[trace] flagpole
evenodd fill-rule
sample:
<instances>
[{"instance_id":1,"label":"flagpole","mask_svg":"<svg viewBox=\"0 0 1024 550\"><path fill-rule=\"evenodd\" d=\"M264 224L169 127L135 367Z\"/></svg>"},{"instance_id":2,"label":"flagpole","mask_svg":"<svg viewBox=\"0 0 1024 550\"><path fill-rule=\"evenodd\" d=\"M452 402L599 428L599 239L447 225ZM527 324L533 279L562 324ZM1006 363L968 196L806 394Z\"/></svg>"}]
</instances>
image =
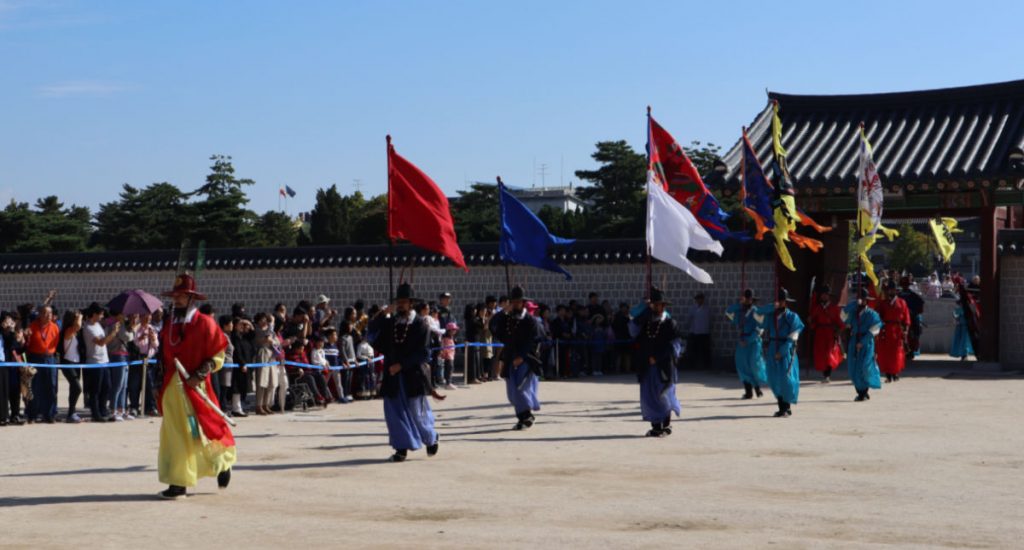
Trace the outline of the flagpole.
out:
<instances>
[{"instance_id":1,"label":"flagpole","mask_svg":"<svg viewBox=\"0 0 1024 550\"><path fill-rule=\"evenodd\" d=\"M649 298L652 285L652 272L653 268L652 263L649 235L645 235L645 298ZM647 105L647 135L648 133L647 146L648 174L651 172L651 151L654 146L652 142L651 129L651 106ZM650 190L648 187L647 191L647 213L645 227L645 234L647 231L647 226L650 222ZM650 176L648 175L648 186L650 185Z\"/></svg>"},{"instance_id":2,"label":"flagpole","mask_svg":"<svg viewBox=\"0 0 1024 550\"><path fill-rule=\"evenodd\" d=\"M388 305L394 300L393 278L394 248L394 241L392 237L391 226L392 222L391 199L391 136L386 134L387 154L387 174L388 196L388 220L387 224L388 240L388 255L387 259L388 271Z\"/></svg>"},{"instance_id":3,"label":"flagpole","mask_svg":"<svg viewBox=\"0 0 1024 550\"><path fill-rule=\"evenodd\" d=\"M857 196L855 199L857 203L856 214L856 226L857 240L859 241L862 235L860 208L859 201L861 190L862 182L858 181ZM864 268L862 255L858 253L857 293L857 298L859 301L862 288L862 283ZM865 146L864 123L862 120L859 126L860 130L860 136L862 141L861 146L862 150ZM864 174L859 174L859 180L862 180Z\"/></svg>"},{"instance_id":4,"label":"flagpole","mask_svg":"<svg viewBox=\"0 0 1024 550\"><path fill-rule=\"evenodd\" d=\"M745 189L746 179L745 160L746 154L741 155L741 192L740 209L743 214L743 230L747 233L749 215L745 213L746 188ZM748 241L742 241L742 248L741 273L741 281L740 290L742 295L746 288L746 269L748 246ZM742 134L744 139L746 139L746 127L742 127Z\"/></svg>"}]
</instances>

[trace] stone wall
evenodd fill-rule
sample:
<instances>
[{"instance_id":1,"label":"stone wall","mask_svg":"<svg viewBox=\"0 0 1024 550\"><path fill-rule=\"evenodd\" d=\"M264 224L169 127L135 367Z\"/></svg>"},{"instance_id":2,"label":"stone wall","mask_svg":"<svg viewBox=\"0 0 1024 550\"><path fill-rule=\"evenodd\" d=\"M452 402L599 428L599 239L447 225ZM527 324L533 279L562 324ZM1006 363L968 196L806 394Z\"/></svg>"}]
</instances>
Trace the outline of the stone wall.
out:
<instances>
[{"instance_id":1,"label":"stone wall","mask_svg":"<svg viewBox=\"0 0 1024 550\"><path fill-rule=\"evenodd\" d=\"M1024 256L1005 254L1000 256L999 275L999 296L1000 362L1003 368L1024 368Z\"/></svg>"},{"instance_id":2,"label":"stone wall","mask_svg":"<svg viewBox=\"0 0 1024 550\"><path fill-rule=\"evenodd\" d=\"M320 293L328 295L339 308L362 297L368 304L384 302L388 293L388 270L380 267L360 268L232 269L208 269L200 275L199 286L218 311L228 311L233 302L244 302L250 312L269 310L276 302L284 302L291 307L301 299L312 300ZM84 307L93 301L105 302L125 289L140 288L155 294L172 286L173 273L169 271L131 272L109 272L8 274L0 277L0 307L7 309L21 303L39 302L49 289L58 289L57 308ZM513 281L524 285L530 295L539 301L554 305L574 299L584 302L590 290L615 304L622 300L633 304L643 296L644 266L640 263L567 265L575 280L567 282L559 275L525 267L511 267ZM713 286L700 285L679 270L660 264L655 264L653 278L656 286L662 287L674 304L671 309L678 319L683 319L691 297L698 290L703 291L713 312L713 338L715 355L731 356L736 333L728 325L721 311L738 296L742 276L741 263L711 262L703 265L716 282ZM454 305L460 317L465 304L482 300L486 294L501 294L505 289L505 269L500 266L474 266L468 274L451 267L419 267L411 276L420 297L434 299L441 290L452 292ZM772 264L768 262L747 262L746 284L768 300L772 295Z\"/></svg>"}]
</instances>

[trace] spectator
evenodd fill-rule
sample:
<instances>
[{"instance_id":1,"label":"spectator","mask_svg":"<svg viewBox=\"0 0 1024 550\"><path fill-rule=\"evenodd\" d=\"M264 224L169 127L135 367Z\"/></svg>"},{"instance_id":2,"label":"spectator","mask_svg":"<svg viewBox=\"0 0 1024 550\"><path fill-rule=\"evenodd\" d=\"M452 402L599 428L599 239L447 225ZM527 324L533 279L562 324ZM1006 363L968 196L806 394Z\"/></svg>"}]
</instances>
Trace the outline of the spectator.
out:
<instances>
[{"instance_id":1,"label":"spectator","mask_svg":"<svg viewBox=\"0 0 1024 550\"><path fill-rule=\"evenodd\" d=\"M128 363L131 359L131 351L128 346L133 342L134 336L130 327L125 321L125 315L118 313L113 319L115 323L114 338L107 343L107 353L111 362L122 364L109 367L111 386L111 407L115 421L121 421L134 419L126 410Z\"/></svg>"},{"instance_id":2,"label":"spectator","mask_svg":"<svg viewBox=\"0 0 1024 550\"><path fill-rule=\"evenodd\" d=\"M338 339L338 346L341 364L347 367L341 378L342 383L339 390L339 401L345 403L353 402L353 381L354 371L351 367L357 364L355 345L356 336L351 322L343 322ZM360 369L362 393L364 395L369 391L367 383L373 378L370 372L370 364Z\"/></svg>"},{"instance_id":3,"label":"spectator","mask_svg":"<svg viewBox=\"0 0 1024 550\"><path fill-rule=\"evenodd\" d=\"M86 354L85 343L80 334L82 328L83 316L79 311L67 310L64 315L62 324L60 352L61 364L66 365L79 365ZM82 392L79 373L81 369L74 367L65 367L60 370L68 383L69 389L66 422L71 423L80 423L83 419L75 412Z\"/></svg>"},{"instance_id":4,"label":"spectator","mask_svg":"<svg viewBox=\"0 0 1024 550\"><path fill-rule=\"evenodd\" d=\"M226 406L232 401L234 368L223 367L219 372L211 374L211 378L219 378L219 385L218 400L226 414L231 414L230 409ZM231 365L235 363L234 354L234 343L231 337L234 332L234 318L230 315L221 315L217 320L219 327L227 341L227 345L224 351L224 365Z\"/></svg>"},{"instance_id":5,"label":"spectator","mask_svg":"<svg viewBox=\"0 0 1024 550\"><path fill-rule=\"evenodd\" d=\"M699 291L694 297L694 304L689 311L689 329L686 352L689 360L688 364L694 367L709 369L711 365L711 329L710 312L705 303L705 295Z\"/></svg>"},{"instance_id":6,"label":"spectator","mask_svg":"<svg viewBox=\"0 0 1024 550\"><path fill-rule=\"evenodd\" d=\"M230 338L233 348L233 361L237 366L233 370L230 388L230 410L232 415L238 417L248 417L242 405L251 386L251 372L248 365L256 361L255 331L252 322L246 317L237 317L234 323L234 329ZM228 403L224 403L224 407L228 407Z\"/></svg>"},{"instance_id":7,"label":"spectator","mask_svg":"<svg viewBox=\"0 0 1024 550\"><path fill-rule=\"evenodd\" d=\"M360 363L365 363L365 375L363 382L364 393L361 397L368 398L372 398L377 392L376 380L380 378L376 376L376 365L373 361L375 352L367 340L363 338L359 343L356 349L356 360Z\"/></svg>"},{"instance_id":8,"label":"spectator","mask_svg":"<svg viewBox=\"0 0 1024 550\"><path fill-rule=\"evenodd\" d=\"M588 300L587 309L588 313L587 317L592 319L594 316L604 314L603 308L600 303L599 299L600 295L596 292L590 292L588 295Z\"/></svg>"},{"instance_id":9,"label":"spectator","mask_svg":"<svg viewBox=\"0 0 1024 550\"><path fill-rule=\"evenodd\" d=\"M14 362L24 362L24 339L19 312L15 312L5 313L2 320L2 332L4 355L7 361ZM21 374L23 367L12 367L7 369L8 379L7 405L10 411L8 417L11 425L25 425L25 420L21 414L21 397L22 393Z\"/></svg>"},{"instance_id":10,"label":"spectator","mask_svg":"<svg viewBox=\"0 0 1024 550\"><path fill-rule=\"evenodd\" d=\"M106 332L101 324L106 312L98 303L93 302L83 313L86 323L83 329L83 334L86 344L86 362L95 365L102 365L110 362L107 347L117 336L121 328L121 321L116 321ZM115 421L108 407L112 387L110 369L105 367L86 369L86 383L91 419L96 422L105 421Z\"/></svg>"},{"instance_id":11,"label":"spectator","mask_svg":"<svg viewBox=\"0 0 1024 550\"><path fill-rule=\"evenodd\" d=\"M613 370L617 373L626 373L631 371L631 356L632 352L630 346L631 337L629 329L629 325L631 321L630 310L628 303L621 301L617 312L615 313L611 323L612 332L615 342L613 346L614 353L613 358Z\"/></svg>"},{"instance_id":12,"label":"spectator","mask_svg":"<svg viewBox=\"0 0 1024 550\"><path fill-rule=\"evenodd\" d=\"M450 322L445 325L445 333L442 337L440 342L441 348L439 352L439 365L440 381L444 388L450 390L457 389L452 382L452 376L454 368L455 350L455 336L458 331L458 326L455 322Z\"/></svg>"},{"instance_id":13,"label":"spectator","mask_svg":"<svg viewBox=\"0 0 1024 550\"><path fill-rule=\"evenodd\" d=\"M443 292L439 294L437 306L438 312L438 319L441 327L445 327L450 323L454 322L451 310L451 301L452 295L448 292Z\"/></svg>"},{"instance_id":14,"label":"spectator","mask_svg":"<svg viewBox=\"0 0 1024 550\"><path fill-rule=\"evenodd\" d=\"M273 390L276 385L276 379L277 373L276 368L271 365L280 359L276 354L275 345L276 336L273 327L273 318L265 313L258 313L254 318L255 326L253 343L256 351L256 362L262 366L258 369L255 384L255 414L260 415L266 415L271 413L270 409L273 398Z\"/></svg>"},{"instance_id":15,"label":"spectator","mask_svg":"<svg viewBox=\"0 0 1024 550\"><path fill-rule=\"evenodd\" d=\"M28 355L28 362L51 365L57 365L56 353L60 337L60 330L53 320L53 312L51 306L45 305L39 310L38 317L31 323L27 332L28 340L26 348ZM28 412L29 420L42 421L51 424L55 422L57 411L56 399L57 389L57 368L41 368L33 378L32 387L33 398Z\"/></svg>"},{"instance_id":16,"label":"spectator","mask_svg":"<svg viewBox=\"0 0 1024 550\"><path fill-rule=\"evenodd\" d=\"M320 334L322 330L331 324L337 315L337 311L329 307L330 299L326 295L320 294L317 299L312 320L313 330L314 333Z\"/></svg>"},{"instance_id":17,"label":"spectator","mask_svg":"<svg viewBox=\"0 0 1024 550\"><path fill-rule=\"evenodd\" d=\"M465 341L470 344L483 341L484 324L482 320L486 307L482 302L477 304L467 304L464 311ZM480 384L482 358L482 348L471 346L466 350L466 363L464 367L464 384Z\"/></svg>"},{"instance_id":18,"label":"spectator","mask_svg":"<svg viewBox=\"0 0 1024 550\"><path fill-rule=\"evenodd\" d=\"M155 400L153 394L154 380L152 376L154 369L150 367L159 347L159 337L157 332L151 324L151 314L138 315L138 322L134 327L134 348L136 352L136 359L146 363L145 368L140 364L129 366L128 375L128 392L129 414L138 417L144 409L146 415L155 416L156 411ZM143 371L145 371L147 380L143 380Z\"/></svg>"}]
</instances>

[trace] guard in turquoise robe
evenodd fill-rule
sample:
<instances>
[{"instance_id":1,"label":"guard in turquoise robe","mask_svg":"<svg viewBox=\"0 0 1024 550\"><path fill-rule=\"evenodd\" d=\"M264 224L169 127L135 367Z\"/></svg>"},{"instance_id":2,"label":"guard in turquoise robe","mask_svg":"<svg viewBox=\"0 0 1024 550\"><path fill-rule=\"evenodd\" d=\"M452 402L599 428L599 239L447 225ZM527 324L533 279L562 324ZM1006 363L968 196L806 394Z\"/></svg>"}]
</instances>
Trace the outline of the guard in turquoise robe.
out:
<instances>
[{"instance_id":1,"label":"guard in turquoise robe","mask_svg":"<svg viewBox=\"0 0 1024 550\"><path fill-rule=\"evenodd\" d=\"M739 302L729 306L726 311L726 316L739 330L739 335L734 357L737 373L745 391L741 399L751 399L756 395L759 399L763 394L761 386L767 384L765 363L763 355L761 335L763 331L762 324L764 316L760 314L754 306L757 299L751 289L746 289Z\"/></svg>"},{"instance_id":2,"label":"guard in turquoise robe","mask_svg":"<svg viewBox=\"0 0 1024 550\"><path fill-rule=\"evenodd\" d=\"M842 312L843 320L850 329L847 357L847 365L852 383L857 393L856 402L870 400L869 389L881 389L880 370L876 359L875 338L881 330L883 323L877 312L868 306L870 296L866 289L860 289L858 300L847 305Z\"/></svg>"},{"instance_id":3,"label":"guard in turquoise robe","mask_svg":"<svg viewBox=\"0 0 1024 550\"><path fill-rule=\"evenodd\" d=\"M800 380L799 373L799 363L797 355L797 343L804 324L797 314L788 309L788 304L794 302L785 288L780 288L774 306L759 307L758 312L766 315L764 326L768 337L767 376L768 382L778 402L779 409L773 416L778 417L787 417L792 415L791 406L798 402Z\"/></svg>"}]
</instances>

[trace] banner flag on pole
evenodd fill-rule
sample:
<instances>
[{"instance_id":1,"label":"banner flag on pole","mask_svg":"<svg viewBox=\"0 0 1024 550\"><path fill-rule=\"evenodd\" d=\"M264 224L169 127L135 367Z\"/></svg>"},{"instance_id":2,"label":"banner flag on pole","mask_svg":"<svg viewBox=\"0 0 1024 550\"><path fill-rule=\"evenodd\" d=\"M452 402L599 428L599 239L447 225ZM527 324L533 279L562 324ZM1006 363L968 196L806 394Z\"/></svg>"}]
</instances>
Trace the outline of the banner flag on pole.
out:
<instances>
[{"instance_id":1,"label":"banner flag on pole","mask_svg":"<svg viewBox=\"0 0 1024 550\"><path fill-rule=\"evenodd\" d=\"M563 274L568 281L572 279L571 274L555 262L548 253L550 246L571 245L576 240L563 238L551 234L541 220L517 198L509 192L499 177L498 182L501 225L500 255L503 260L514 263L533 266L542 269Z\"/></svg>"},{"instance_id":2,"label":"banner flag on pole","mask_svg":"<svg viewBox=\"0 0 1024 550\"><path fill-rule=\"evenodd\" d=\"M856 248L858 255L863 263L866 275L872 282L874 286L878 287L878 280L873 265L868 256L868 252L878 239L879 230L891 241L899 235L898 231L883 226L881 222L882 218L884 196L881 182L873 158L871 145L868 141L862 124L860 130L859 177L857 196L858 204L858 232L860 236Z\"/></svg>"},{"instance_id":3,"label":"banner flag on pole","mask_svg":"<svg viewBox=\"0 0 1024 550\"><path fill-rule=\"evenodd\" d=\"M722 245L712 237L688 209L683 206L665 191L652 170L649 170L647 187L648 195L648 214L646 236L651 256L682 270L700 283L713 284L711 276L688 259L687 252L690 248L710 251L720 256L723 251Z\"/></svg>"},{"instance_id":4,"label":"banner flag on pole","mask_svg":"<svg viewBox=\"0 0 1024 550\"><path fill-rule=\"evenodd\" d=\"M468 271L462 252L458 244L448 199L432 179L417 167L396 152L388 135L388 236L390 240L404 239L419 247L442 255L450 259L455 265Z\"/></svg>"},{"instance_id":5,"label":"banner flag on pole","mask_svg":"<svg viewBox=\"0 0 1024 550\"><path fill-rule=\"evenodd\" d=\"M670 134L655 121L648 112L648 153L649 161L667 192L681 204L685 205L694 215L702 226L715 238L719 240L729 239L748 240L750 236L743 232L730 232L726 224L729 214L722 210L718 201L708 190L696 168L683 149Z\"/></svg>"},{"instance_id":6,"label":"banner flag on pole","mask_svg":"<svg viewBox=\"0 0 1024 550\"><path fill-rule=\"evenodd\" d=\"M772 137L773 145L773 160L771 166L775 191L775 195L772 204L775 226L772 230L776 243L777 254L782 264L791 271L796 270L785 243L792 242L801 248L806 248L816 252L820 251L824 244L820 241L796 233L798 223L808 225L814 222L796 207L795 194L791 181L786 157L787 153L782 144L782 125L777 101L773 101ZM813 223L814 228L823 227Z\"/></svg>"},{"instance_id":7,"label":"banner flag on pole","mask_svg":"<svg viewBox=\"0 0 1024 550\"><path fill-rule=\"evenodd\" d=\"M961 233L964 231L958 228L958 221L954 218L938 217L929 221L929 225L935 238L944 263L949 264L952 257L955 251L955 241L953 235L955 233Z\"/></svg>"},{"instance_id":8,"label":"banner flag on pole","mask_svg":"<svg viewBox=\"0 0 1024 550\"><path fill-rule=\"evenodd\" d=\"M744 129L742 136L743 145L741 198L743 208L753 220L756 228L754 238L762 241L764 234L775 227L772 209L772 197L774 193L773 187L765 175L762 167Z\"/></svg>"}]
</instances>

